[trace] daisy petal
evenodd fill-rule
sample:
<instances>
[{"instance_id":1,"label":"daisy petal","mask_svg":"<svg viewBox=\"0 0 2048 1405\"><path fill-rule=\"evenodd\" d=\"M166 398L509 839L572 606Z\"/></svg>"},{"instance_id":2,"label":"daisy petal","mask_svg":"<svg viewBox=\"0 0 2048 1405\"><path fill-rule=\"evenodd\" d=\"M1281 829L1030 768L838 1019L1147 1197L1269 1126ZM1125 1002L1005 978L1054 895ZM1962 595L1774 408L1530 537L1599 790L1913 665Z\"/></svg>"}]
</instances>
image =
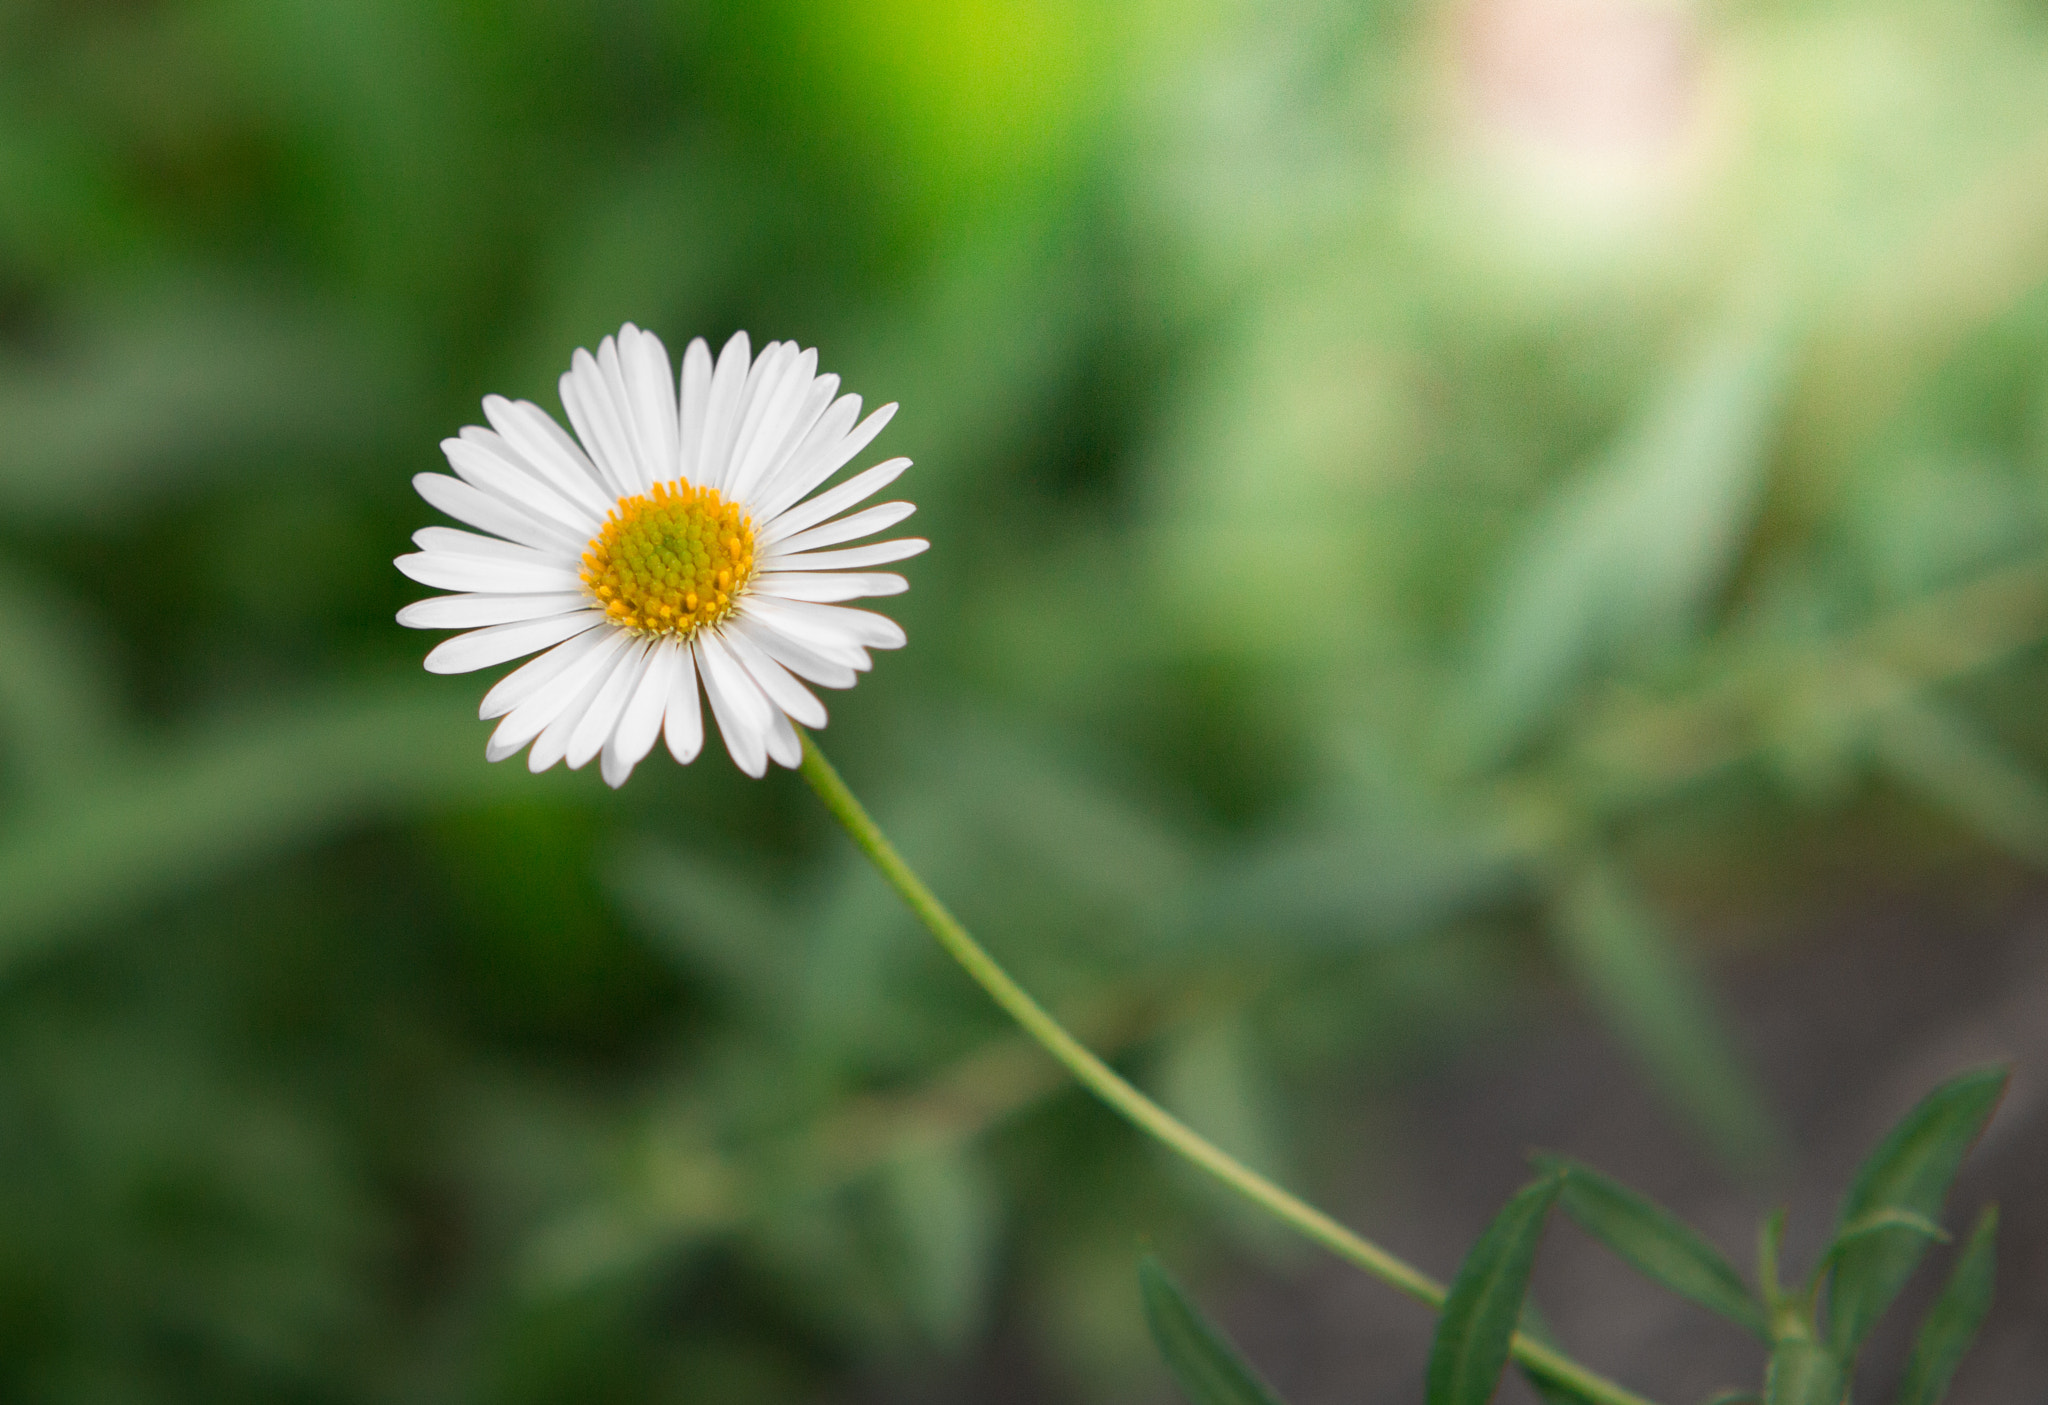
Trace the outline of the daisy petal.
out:
<instances>
[{"instance_id":1,"label":"daisy petal","mask_svg":"<svg viewBox=\"0 0 2048 1405\"><path fill-rule=\"evenodd\" d=\"M594 508L600 517L609 497L603 477L580 446L544 409L530 401L512 401L489 395L481 405L503 451L517 466L577 503ZM463 436L471 442L482 442L477 437Z\"/></svg>"},{"instance_id":2,"label":"daisy petal","mask_svg":"<svg viewBox=\"0 0 2048 1405\"><path fill-rule=\"evenodd\" d=\"M554 517L546 517L514 505L460 479L443 474L421 473L412 479L416 490L433 507L476 528L536 549L558 551L579 551L584 541Z\"/></svg>"},{"instance_id":3,"label":"daisy petal","mask_svg":"<svg viewBox=\"0 0 2048 1405\"><path fill-rule=\"evenodd\" d=\"M772 704L808 727L824 727L827 721L827 713L822 703L785 668L766 653L741 629L721 634L723 642Z\"/></svg>"},{"instance_id":4,"label":"daisy petal","mask_svg":"<svg viewBox=\"0 0 2048 1405\"><path fill-rule=\"evenodd\" d=\"M507 714L565 671L573 667L603 644L611 633L604 631L589 631L575 637L508 674L486 693L479 710L480 719L488 720Z\"/></svg>"},{"instance_id":5,"label":"daisy petal","mask_svg":"<svg viewBox=\"0 0 2048 1405\"><path fill-rule=\"evenodd\" d=\"M893 417L898 407L892 402L875 411L851 431L837 441L809 445L795 458L777 483L760 495L764 514L771 516L807 495L865 449Z\"/></svg>"},{"instance_id":6,"label":"daisy petal","mask_svg":"<svg viewBox=\"0 0 2048 1405\"><path fill-rule=\"evenodd\" d=\"M770 521L794 503L803 494L786 491L823 452L841 441L857 422L862 402L858 394L845 394L832 403L797 445L757 488L754 498L759 513Z\"/></svg>"},{"instance_id":7,"label":"daisy petal","mask_svg":"<svg viewBox=\"0 0 2048 1405\"><path fill-rule=\"evenodd\" d=\"M572 359L572 367L559 378L558 387L563 407L590 460L596 465L605 486L614 497L625 496L638 490L632 485L637 477L630 447L603 370L588 350L579 349ZM601 347L611 344L608 337Z\"/></svg>"},{"instance_id":8,"label":"daisy petal","mask_svg":"<svg viewBox=\"0 0 2048 1405\"><path fill-rule=\"evenodd\" d=\"M692 642L708 699L729 753L737 766L748 775L758 778L767 770L766 741L776 710L713 631L702 632Z\"/></svg>"},{"instance_id":9,"label":"daisy petal","mask_svg":"<svg viewBox=\"0 0 2048 1405\"><path fill-rule=\"evenodd\" d=\"M764 385L762 393L766 402L752 430L739 449L728 495L745 501L754 488L802 436L830 402L829 394L821 401L814 398L817 354L814 348L793 354L796 343L787 343L779 375L772 388Z\"/></svg>"},{"instance_id":10,"label":"daisy petal","mask_svg":"<svg viewBox=\"0 0 2048 1405\"><path fill-rule=\"evenodd\" d=\"M826 687L847 688L852 686L869 661L857 650L853 651L860 659L859 665L843 658L831 658L824 653L752 620L742 619L727 628L728 635L736 633L748 639L755 647L799 677Z\"/></svg>"},{"instance_id":11,"label":"daisy petal","mask_svg":"<svg viewBox=\"0 0 2048 1405\"><path fill-rule=\"evenodd\" d=\"M641 462L644 479L642 491L656 483L670 481L679 476L677 387L666 348L657 336L627 323L619 335L619 350L629 425Z\"/></svg>"},{"instance_id":12,"label":"daisy petal","mask_svg":"<svg viewBox=\"0 0 2048 1405\"><path fill-rule=\"evenodd\" d=\"M594 630L579 638L595 638L598 642L531 691L503 717L486 751L494 761L512 755L571 710L578 718L631 637L618 630Z\"/></svg>"},{"instance_id":13,"label":"daisy petal","mask_svg":"<svg viewBox=\"0 0 2048 1405\"><path fill-rule=\"evenodd\" d=\"M911 516L916 510L914 504L898 501L881 504L846 516L820 526L785 537L774 544L772 553L779 556L826 547L872 535L892 527Z\"/></svg>"},{"instance_id":14,"label":"daisy petal","mask_svg":"<svg viewBox=\"0 0 2048 1405\"><path fill-rule=\"evenodd\" d=\"M565 567L490 559L481 556L423 552L397 557L393 563L410 578L429 587L450 591L532 594L579 590L582 583L577 573Z\"/></svg>"},{"instance_id":15,"label":"daisy petal","mask_svg":"<svg viewBox=\"0 0 2048 1405\"><path fill-rule=\"evenodd\" d=\"M831 603L860 598L893 595L907 590L909 584L902 576L890 573L821 572L800 571L784 573L760 573L748 585L749 592L774 598L822 603Z\"/></svg>"},{"instance_id":16,"label":"daisy petal","mask_svg":"<svg viewBox=\"0 0 2048 1405\"><path fill-rule=\"evenodd\" d=\"M735 332L720 353L710 383L695 481L705 486L723 489L734 439L738 433L749 368L750 349L746 332Z\"/></svg>"},{"instance_id":17,"label":"daisy petal","mask_svg":"<svg viewBox=\"0 0 2048 1405\"><path fill-rule=\"evenodd\" d=\"M680 477L695 482L707 481L699 471L712 376L713 363L705 340L700 337L692 340L686 349L682 367L679 403L679 440L678 469Z\"/></svg>"},{"instance_id":18,"label":"daisy petal","mask_svg":"<svg viewBox=\"0 0 2048 1405\"><path fill-rule=\"evenodd\" d=\"M791 719L779 711L773 715L770 731L766 739L766 750L769 758L786 768L794 770L800 766L802 757L802 746Z\"/></svg>"},{"instance_id":19,"label":"daisy petal","mask_svg":"<svg viewBox=\"0 0 2048 1405\"><path fill-rule=\"evenodd\" d=\"M875 612L843 606L752 595L747 599L747 614L759 616L782 632L812 644L844 643L870 648L896 649L907 643L903 629L895 621Z\"/></svg>"},{"instance_id":20,"label":"daisy petal","mask_svg":"<svg viewBox=\"0 0 2048 1405\"><path fill-rule=\"evenodd\" d=\"M566 756L571 740L583 720L597 703L619 671L629 665L633 655L630 642L591 670L570 702L560 710L535 739L528 753L527 764L531 773L538 774L551 768Z\"/></svg>"},{"instance_id":21,"label":"daisy petal","mask_svg":"<svg viewBox=\"0 0 2048 1405\"><path fill-rule=\"evenodd\" d=\"M602 752L602 772L607 784L615 788L623 784L639 761L651 750L661 730L664 710L672 688L676 657L683 650L671 640L660 640L650 649L647 663Z\"/></svg>"},{"instance_id":22,"label":"daisy petal","mask_svg":"<svg viewBox=\"0 0 2048 1405\"><path fill-rule=\"evenodd\" d=\"M608 505L592 483L585 482L572 492L533 471L492 431L466 426L461 436L442 441L441 447L455 473L462 480L540 519L558 522L573 533L593 531Z\"/></svg>"},{"instance_id":23,"label":"daisy petal","mask_svg":"<svg viewBox=\"0 0 2048 1405\"><path fill-rule=\"evenodd\" d=\"M634 696L655 651L650 641L639 639L633 643L568 738L565 755L570 770L579 770L602 751L615 731L626 706Z\"/></svg>"},{"instance_id":24,"label":"daisy petal","mask_svg":"<svg viewBox=\"0 0 2048 1405\"><path fill-rule=\"evenodd\" d=\"M604 619L601 611L588 610L577 613L489 626L444 640L426 656L425 670L438 674L459 674L503 663L560 643L600 624Z\"/></svg>"},{"instance_id":25,"label":"daisy petal","mask_svg":"<svg viewBox=\"0 0 2048 1405\"><path fill-rule=\"evenodd\" d=\"M908 538L844 549L785 554L775 553L763 555L759 560L759 569L766 571L814 571L837 570L886 564L916 556L929 548L929 542L920 538Z\"/></svg>"},{"instance_id":26,"label":"daisy petal","mask_svg":"<svg viewBox=\"0 0 2048 1405\"><path fill-rule=\"evenodd\" d=\"M761 531L763 545L773 545L862 502L901 475L912 464L909 458L896 458L867 469L834 488L773 518Z\"/></svg>"},{"instance_id":27,"label":"daisy petal","mask_svg":"<svg viewBox=\"0 0 2048 1405\"><path fill-rule=\"evenodd\" d=\"M694 651L689 645L677 645L663 722L664 740L671 754L679 763L687 765L700 753L703 740L701 697Z\"/></svg>"},{"instance_id":28,"label":"daisy petal","mask_svg":"<svg viewBox=\"0 0 2048 1405\"><path fill-rule=\"evenodd\" d=\"M517 622L570 613L586 608L590 603L589 597L577 591L524 595L476 594L431 597L406 606L397 613L397 622L411 628L444 629L466 629Z\"/></svg>"}]
</instances>

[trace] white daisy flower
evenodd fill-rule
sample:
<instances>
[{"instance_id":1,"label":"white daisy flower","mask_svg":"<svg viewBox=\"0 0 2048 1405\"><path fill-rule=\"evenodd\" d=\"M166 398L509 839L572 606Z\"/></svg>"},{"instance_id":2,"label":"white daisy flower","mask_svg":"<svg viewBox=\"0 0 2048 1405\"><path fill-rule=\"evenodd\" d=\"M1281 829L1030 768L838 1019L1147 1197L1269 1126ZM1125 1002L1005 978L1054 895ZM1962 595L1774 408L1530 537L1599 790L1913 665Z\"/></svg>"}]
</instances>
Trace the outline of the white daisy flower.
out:
<instances>
[{"instance_id":1,"label":"white daisy flower","mask_svg":"<svg viewBox=\"0 0 2048 1405\"><path fill-rule=\"evenodd\" d=\"M421 600L399 612L398 622L416 628L468 629L431 650L424 663L432 673L464 673L546 650L489 689L480 716L502 719L486 748L492 762L530 746L529 767L538 773L563 760L577 769L601 754L604 779L617 788L661 736L679 763L693 761L704 742L700 686L735 764L757 778L771 759L794 769L802 757L795 723L822 728L827 712L803 681L843 689L871 665L868 649L901 647L906 635L889 618L839 603L907 590L903 576L868 569L914 556L929 544L913 538L831 550L902 522L914 506L898 501L849 512L896 478L911 461L893 458L810 496L870 443L896 411L890 403L858 423L860 396L837 396L838 376L816 374L817 352L774 342L753 358L745 332L734 335L714 362L704 339L689 343L678 383L661 340L629 323L592 354L579 349L559 385L574 439L537 405L490 396L482 404L492 428L468 427L441 445L456 476L422 473L413 482L429 504L488 535L446 527L423 528L396 567L423 585L462 593Z\"/></svg>"}]
</instances>

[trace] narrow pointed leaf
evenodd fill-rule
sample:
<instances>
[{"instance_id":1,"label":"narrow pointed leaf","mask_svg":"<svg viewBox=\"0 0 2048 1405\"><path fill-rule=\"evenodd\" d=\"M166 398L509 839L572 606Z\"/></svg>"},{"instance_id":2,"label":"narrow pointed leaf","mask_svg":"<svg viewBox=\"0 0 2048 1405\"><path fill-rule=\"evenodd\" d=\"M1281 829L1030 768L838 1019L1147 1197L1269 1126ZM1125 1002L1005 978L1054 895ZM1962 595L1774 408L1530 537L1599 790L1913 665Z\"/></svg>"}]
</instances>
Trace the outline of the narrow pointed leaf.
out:
<instances>
[{"instance_id":1,"label":"narrow pointed leaf","mask_svg":"<svg viewBox=\"0 0 2048 1405\"><path fill-rule=\"evenodd\" d=\"M1172 1375L1192 1405L1281 1405L1278 1397L1241 1358L1232 1345L1185 1295L1156 1259L1148 1256L1140 1263L1139 1275L1145 1315L1154 1340Z\"/></svg>"},{"instance_id":2,"label":"narrow pointed leaf","mask_svg":"<svg viewBox=\"0 0 2048 1405\"><path fill-rule=\"evenodd\" d=\"M1560 1205L1573 1221L1650 1279L1764 1338L1768 1336L1763 1308L1723 1256L1699 1234L1662 1207L1587 1166L1560 1158L1544 1158L1539 1164L1564 1174Z\"/></svg>"},{"instance_id":3,"label":"narrow pointed leaf","mask_svg":"<svg viewBox=\"0 0 2048 1405\"><path fill-rule=\"evenodd\" d=\"M1766 1379L1765 1405L1840 1405L1845 1398L1848 1382L1840 1363L1826 1347L1808 1338L1801 1337L1782 1342L1773 1351Z\"/></svg>"},{"instance_id":4,"label":"narrow pointed leaf","mask_svg":"<svg viewBox=\"0 0 2048 1405\"><path fill-rule=\"evenodd\" d=\"M1730 1164L1753 1168L1775 1155L1777 1135L1762 1095L1733 1042L1709 989L1687 962L1673 934L1616 863L1595 855L1551 894L1549 926L1559 950L1619 1038L1630 1047L1673 1104Z\"/></svg>"},{"instance_id":5,"label":"narrow pointed leaf","mask_svg":"<svg viewBox=\"0 0 2048 1405\"><path fill-rule=\"evenodd\" d=\"M1459 1269L1439 1322L1428 1367L1426 1405L1484 1405L1491 1399L1507 1361L1547 1214L1561 1191L1562 1179L1554 1173L1517 1193L1483 1233Z\"/></svg>"},{"instance_id":6,"label":"narrow pointed leaf","mask_svg":"<svg viewBox=\"0 0 2048 1405\"><path fill-rule=\"evenodd\" d=\"M1923 1322L1894 1405L1934 1405L1944 1396L1954 1372L1990 1309L1995 1271L1995 1239L1998 1215L1995 1205L1983 1211L1940 1297Z\"/></svg>"},{"instance_id":7,"label":"narrow pointed leaf","mask_svg":"<svg viewBox=\"0 0 2048 1405\"><path fill-rule=\"evenodd\" d=\"M1844 1243L1843 1235L1886 1211L1897 1210L1930 1221L1937 1220L1961 1160L1990 1119L2007 1080L2007 1069L1990 1067L1964 1073L1937 1088L1908 1113L1864 1163L1842 1204L1836 1242L1830 1249L1829 1342L1839 1357L1849 1360L1925 1254L1928 1242L1924 1234L1903 1224L1860 1232Z\"/></svg>"}]
</instances>

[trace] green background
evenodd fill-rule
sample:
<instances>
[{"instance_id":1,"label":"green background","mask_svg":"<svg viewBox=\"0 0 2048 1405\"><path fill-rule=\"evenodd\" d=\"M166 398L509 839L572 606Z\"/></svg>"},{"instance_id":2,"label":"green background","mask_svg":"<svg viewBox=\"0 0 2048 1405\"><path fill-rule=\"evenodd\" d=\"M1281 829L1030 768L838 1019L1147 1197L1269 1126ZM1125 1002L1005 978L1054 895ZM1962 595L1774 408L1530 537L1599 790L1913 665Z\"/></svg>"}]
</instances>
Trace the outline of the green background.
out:
<instances>
[{"instance_id":1,"label":"green background","mask_svg":"<svg viewBox=\"0 0 2048 1405\"><path fill-rule=\"evenodd\" d=\"M1376 3L843 0L695 6L648 0L9 0L0 30L0 1394L32 1401L895 1400L1013 1356L1080 1401L1159 1390L1132 1277L1141 1241L1271 1259L1277 1245L1057 1081L942 960L787 773L749 783L715 747L685 771L658 755L615 795L596 776L485 765L477 678L429 678L393 612L419 592L388 565L432 514L408 486L493 391L554 406L568 355L632 319L669 340L797 337L868 401L905 407L868 458L906 453L926 554L889 610L912 640L833 707L824 744L929 880L1050 1005L1221 1143L1311 1191L1338 1182L1371 1097L1575 994L1610 1030L1612 1056L1730 1173L1770 1162L1784 1130L1696 973L1721 946L1788 942L1877 871L1962 882L2048 861L2041 656L2048 591L2048 13L2022 0Z\"/></svg>"}]
</instances>

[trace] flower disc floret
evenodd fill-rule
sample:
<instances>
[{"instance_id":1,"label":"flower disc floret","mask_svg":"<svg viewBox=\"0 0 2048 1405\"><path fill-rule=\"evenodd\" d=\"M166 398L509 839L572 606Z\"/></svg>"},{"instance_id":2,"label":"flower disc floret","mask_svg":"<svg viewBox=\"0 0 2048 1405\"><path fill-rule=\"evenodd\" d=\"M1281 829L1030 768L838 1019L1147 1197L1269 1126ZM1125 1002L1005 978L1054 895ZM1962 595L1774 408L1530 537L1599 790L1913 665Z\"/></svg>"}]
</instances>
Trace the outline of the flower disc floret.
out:
<instances>
[{"instance_id":1,"label":"flower disc floret","mask_svg":"<svg viewBox=\"0 0 2048 1405\"><path fill-rule=\"evenodd\" d=\"M580 578L612 623L640 634L686 638L728 616L753 573L756 542L751 519L736 503L727 502L717 489L678 482L657 484L647 493L620 499L584 553Z\"/></svg>"}]
</instances>

